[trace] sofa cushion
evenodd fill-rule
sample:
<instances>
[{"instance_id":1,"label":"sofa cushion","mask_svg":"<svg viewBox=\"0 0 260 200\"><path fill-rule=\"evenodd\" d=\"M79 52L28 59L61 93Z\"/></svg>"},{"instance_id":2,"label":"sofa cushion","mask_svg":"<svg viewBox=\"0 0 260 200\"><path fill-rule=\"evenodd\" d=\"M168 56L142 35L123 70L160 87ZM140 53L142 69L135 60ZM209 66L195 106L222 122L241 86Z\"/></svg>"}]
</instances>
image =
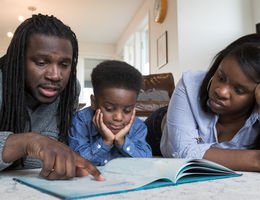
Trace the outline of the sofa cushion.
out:
<instances>
[{"instance_id":1,"label":"sofa cushion","mask_svg":"<svg viewBox=\"0 0 260 200\"><path fill-rule=\"evenodd\" d=\"M151 113L160 108L165 106L169 104L170 99L175 87L174 80L172 73L160 73L158 74L152 74L143 76L143 78L141 90L138 96L135 108L136 110L136 116L141 117L148 117Z\"/></svg>"},{"instance_id":2,"label":"sofa cushion","mask_svg":"<svg viewBox=\"0 0 260 200\"><path fill-rule=\"evenodd\" d=\"M169 101L170 99L169 95L167 91L153 88L149 89L145 91L142 88L138 96L137 101Z\"/></svg>"}]
</instances>

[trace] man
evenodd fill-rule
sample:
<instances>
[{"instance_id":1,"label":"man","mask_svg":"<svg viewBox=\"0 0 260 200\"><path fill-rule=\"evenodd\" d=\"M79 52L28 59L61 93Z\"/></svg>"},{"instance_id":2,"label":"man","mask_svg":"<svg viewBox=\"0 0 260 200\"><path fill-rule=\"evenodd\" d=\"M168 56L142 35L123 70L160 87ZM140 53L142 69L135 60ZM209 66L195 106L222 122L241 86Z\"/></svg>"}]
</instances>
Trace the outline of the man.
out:
<instances>
[{"instance_id":1,"label":"man","mask_svg":"<svg viewBox=\"0 0 260 200\"><path fill-rule=\"evenodd\" d=\"M22 168L33 168L42 167L40 175L48 179L67 179L77 176L83 176L90 173L98 180L104 179L96 168L87 160L83 158L73 151L66 145L67 141L67 133L71 124L72 116L77 107L79 93L80 89L76 79L76 69L78 53L78 45L76 37L72 30L55 17L39 14L33 16L22 23L15 32L6 54L0 60L0 166L0 170L7 168L17 169Z\"/></svg>"}]
</instances>

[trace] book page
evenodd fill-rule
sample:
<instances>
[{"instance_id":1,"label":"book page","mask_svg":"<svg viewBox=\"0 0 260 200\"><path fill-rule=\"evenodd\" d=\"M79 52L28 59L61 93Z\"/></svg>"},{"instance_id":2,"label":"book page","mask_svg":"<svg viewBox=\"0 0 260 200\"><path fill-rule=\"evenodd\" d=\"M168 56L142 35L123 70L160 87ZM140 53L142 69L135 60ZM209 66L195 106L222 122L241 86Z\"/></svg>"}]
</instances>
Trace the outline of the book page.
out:
<instances>
[{"instance_id":1,"label":"book page","mask_svg":"<svg viewBox=\"0 0 260 200\"><path fill-rule=\"evenodd\" d=\"M180 168L187 160L181 160L161 158L143 158L139 159L133 158L118 158L108 162L106 166L102 167L98 167L104 177L105 177L106 181L96 181L92 176L78 178L74 178L70 180L61 180L49 181L37 176L26 177L18 178L17 180L23 183L40 190L56 196L69 197L71 198L76 197L83 197L94 196L97 194L110 194L116 192L123 191L127 191L139 188L150 183L163 178L172 180L176 173Z\"/></svg>"},{"instance_id":2,"label":"book page","mask_svg":"<svg viewBox=\"0 0 260 200\"><path fill-rule=\"evenodd\" d=\"M206 166L213 169L213 168L220 171L224 171L228 173L234 173L236 172L228 168L214 162L208 160L202 159L194 159L192 160L191 161L191 162L198 163L199 166Z\"/></svg>"},{"instance_id":3,"label":"book page","mask_svg":"<svg viewBox=\"0 0 260 200\"><path fill-rule=\"evenodd\" d=\"M112 160L102 167L98 167L105 179L105 181L97 181L91 176L76 178L69 180L60 180L50 181L37 176L33 176L17 178L15 180L47 193L51 194L58 197L74 199L72 198L80 198L123 192L139 189L144 189L164 186L169 185L175 185L176 183L184 183L196 181L205 180L228 177L232 175L228 168L227 170L223 167L213 163L206 161L182 159L164 158L117 158ZM223 175L223 171L227 171L227 173Z\"/></svg>"},{"instance_id":4,"label":"book page","mask_svg":"<svg viewBox=\"0 0 260 200\"><path fill-rule=\"evenodd\" d=\"M110 194L115 193L121 191L121 192L131 190L145 185L150 182L154 181L154 178L144 177L133 174L134 175L112 173L106 172L102 172L102 174L106 180L104 181L97 181L91 176L76 178L69 180L58 180L50 181L42 178L38 176L24 177L18 178L18 180L30 186L58 197L67 197L71 198L82 197L86 197L104 194Z\"/></svg>"},{"instance_id":5,"label":"book page","mask_svg":"<svg viewBox=\"0 0 260 200\"><path fill-rule=\"evenodd\" d=\"M189 160L187 159L183 159L163 158L117 158L107 163L102 170L102 172L106 172L118 174L124 174L132 176L133 175L137 175L142 177L145 178L153 179L154 180L164 178L174 181L175 177L180 170L187 164Z\"/></svg>"},{"instance_id":6,"label":"book page","mask_svg":"<svg viewBox=\"0 0 260 200\"><path fill-rule=\"evenodd\" d=\"M186 166L181 169L177 175L175 182L182 183L198 181L214 179L226 177L236 176L240 176L242 174L239 174L234 171L214 162L202 159L191 159Z\"/></svg>"}]
</instances>

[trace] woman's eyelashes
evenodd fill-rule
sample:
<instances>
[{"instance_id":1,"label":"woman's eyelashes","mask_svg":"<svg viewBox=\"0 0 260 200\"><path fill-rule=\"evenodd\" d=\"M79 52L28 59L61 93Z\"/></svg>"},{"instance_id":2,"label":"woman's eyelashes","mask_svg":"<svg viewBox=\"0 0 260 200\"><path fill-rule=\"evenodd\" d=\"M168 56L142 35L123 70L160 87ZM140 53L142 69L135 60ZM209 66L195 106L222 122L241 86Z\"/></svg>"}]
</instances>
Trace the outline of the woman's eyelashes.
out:
<instances>
[{"instance_id":1,"label":"woman's eyelashes","mask_svg":"<svg viewBox=\"0 0 260 200\"><path fill-rule=\"evenodd\" d=\"M221 82L225 82L226 80L226 76L224 74L220 73L217 75L218 80Z\"/></svg>"},{"instance_id":2,"label":"woman's eyelashes","mask_svg":"<svg viewBox=\"0 0 260 200\"><path fill-rule=\"evenodd\" d=\"M234 88L234 89L236 93L236 94L241 95L245 94L246 92L241 88Z\"/></svg>"},{"instance_id":3,"label":"woman's eyelashes","mask_svg":"<svg viewBox=\"0 0 260 200\"><path fill-rule=\"evenodd\" d=\"M239 87L235 86L234 89L235 93L239 95L243 95L247 92L246 91L243 87L237 86ZM224 83L228 80L227 79L224 73L223 72L219 72L217 76L218 80L223 83Z\"/></svg>"}]
</instances>

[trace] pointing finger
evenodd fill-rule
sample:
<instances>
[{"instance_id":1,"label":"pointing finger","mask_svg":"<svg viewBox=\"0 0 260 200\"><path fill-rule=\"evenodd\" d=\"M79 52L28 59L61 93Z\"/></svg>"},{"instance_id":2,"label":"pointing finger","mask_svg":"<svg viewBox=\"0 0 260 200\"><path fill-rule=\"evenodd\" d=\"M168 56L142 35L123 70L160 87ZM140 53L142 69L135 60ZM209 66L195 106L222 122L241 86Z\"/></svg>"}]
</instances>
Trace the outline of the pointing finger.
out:
<instances>
[{"instance_id":1,"label":"pointing finger","mask_svg":"<svg viewBox=\"0 0 260 200\"><path fill-rule=\"evenodd\" d=\"M103 176L101 174L99 170L89 161L82 157L78 155L76 157L76 165L78 168L82 168L79 170L77 170L78 175L88 175L88 173L92 175L95 179L99 181L103 181L105 180ZM87 172L83 171L86 170Z\"/></svg>"}]
</instances>

